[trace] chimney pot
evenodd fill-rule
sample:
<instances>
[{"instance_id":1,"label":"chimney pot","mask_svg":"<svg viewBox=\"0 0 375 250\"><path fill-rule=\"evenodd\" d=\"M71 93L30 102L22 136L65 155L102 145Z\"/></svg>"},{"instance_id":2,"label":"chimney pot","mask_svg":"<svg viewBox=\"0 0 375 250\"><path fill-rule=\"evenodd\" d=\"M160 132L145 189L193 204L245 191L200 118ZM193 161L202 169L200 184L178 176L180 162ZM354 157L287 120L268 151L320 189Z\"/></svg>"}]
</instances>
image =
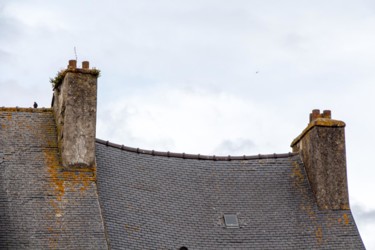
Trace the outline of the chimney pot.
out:
<instances>
[{"instance_id":1,"label":"chimney pot","mask_svg":"<svg viewBox=\"0 0 375 250\"><path fill-rule=\"evenodd\" d=\"M331 119L331 111L329 110L324 110L323 113L323 118Z\"/></svg>"},{"instance_id":2,"label":"chimney pot","mask_svg":"<svg viewBox=\"0 0 375 250\"><path fill-rule=\"evenodd\" d=\"M318 109L314 109L310 115L310 122L311 122L316 119L320 117L320 110Z\"/></svg>"},{"instance_id":3,"label":"chimney pot","mask_svg":"<svg viewBox=\"0 0 375 250\"><path fill-rule=\"evenodd\" d=\"M75 60L69 60L69 63L68 68L71 69L76 69L77 65L77 61Z\"/></svg>"},{"instance_id":4,"label":"chimney pot","mask_svg":"<svg viewBox=\"0 0 375 250\"><path fill-rule=\"evenodd\" d=\"M85 69L89 69L89 61L83 61L82 64L82 68Z\"/></svg>"}]
</instances>

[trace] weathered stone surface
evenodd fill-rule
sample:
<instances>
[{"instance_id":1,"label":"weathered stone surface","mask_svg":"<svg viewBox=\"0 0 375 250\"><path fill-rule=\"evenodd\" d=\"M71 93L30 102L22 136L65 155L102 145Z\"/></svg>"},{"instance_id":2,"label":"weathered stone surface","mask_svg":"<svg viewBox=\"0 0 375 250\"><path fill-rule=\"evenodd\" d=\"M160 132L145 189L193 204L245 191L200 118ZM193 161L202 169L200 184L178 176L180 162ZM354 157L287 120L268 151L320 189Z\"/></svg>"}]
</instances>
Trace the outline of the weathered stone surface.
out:
<instances>
[{"instance_id":1,"label":"weathered stone surface","mask_svg":"<svg viewBox=\"0 0 375 250\"><path fill-rule=\"evenodd\" d=\"M65 166L79 165L82 166L95 166L95 145L96 123L97 89L97 76L90 74L90 70L85 71L81 70L76 72L67 72L61 85L56 88L54 92L54 100L53 107L58 130L58 137L59 147L61 151L62 163Z\"/></svg>"},{"instance_id":2,"label":"weathered stone surface","mask_svg":"<svg viewBox=\"0 0 375 250\"><path fill-rule=\"evenodd\" d=\"M329 209L334 210L343 209L345 210L349 209L348 189L347 184L346 162L344 122L340 121L323 118L319 118L312 121L299 137L296 138L291 145L294 152L300 152L305 166L309 181L316 198L319 209Z\"/></svg>"},{"instance_id":3,"label":"weathered stone surface","mask_svg":"<svg viewBox=\"0 0 375 250\"><path fill-rule=\"evenodd\" d=\"M294 152L298 152L298 147L296 147L299 141L313 128L317 126L324 127L333 127L331 128L338 127L344 127L347 125L342 121L330 119L318 118L314 120L310 120L310 122L308 125L298 137L294 139L292 143L291 142L291 147L292 147Z\"/></svg>"}]
</instances>

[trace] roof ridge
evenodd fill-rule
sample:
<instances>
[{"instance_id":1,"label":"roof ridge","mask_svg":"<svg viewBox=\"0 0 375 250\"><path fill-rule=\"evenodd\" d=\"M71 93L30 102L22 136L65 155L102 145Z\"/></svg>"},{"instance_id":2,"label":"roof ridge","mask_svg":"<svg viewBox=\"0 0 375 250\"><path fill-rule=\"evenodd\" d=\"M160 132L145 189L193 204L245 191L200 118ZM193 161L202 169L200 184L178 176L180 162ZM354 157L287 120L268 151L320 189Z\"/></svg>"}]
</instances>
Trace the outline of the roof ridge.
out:
<instances>
[{"instance_id":1,"label":"roof ridge","mask_svg":"<svg viewBox=\"0 0 375 250\"><path fill-rule=\"evenodd\" d=\"M156 156L171 157L175 158L192 159L205 160L222 161L243 160L266 159L288 158L299 154L297 153L292 153L292 152L280 154L262 154L254 155L232 156L230 155L226 156L206 155L198 154L194 154L178 153L167 151L168 152L162 151L148 150L137 148L122 145L99 139L96 139L96 142L107 146L120 149L128 152L132 152L140 154L144 154Z\"/></svg>"},{"instance_id":2,"label":"roof ridge","mask_svg":"<svg viewBox=\"0 0 375 250\"><path fill-rule=\"evenodd\" d=\"M0 112L33 112L37 113L48 112L52 112L52 108L30 108L20 107L16 106L18 107L0 107Z\"/></svg>"}]
</instances>

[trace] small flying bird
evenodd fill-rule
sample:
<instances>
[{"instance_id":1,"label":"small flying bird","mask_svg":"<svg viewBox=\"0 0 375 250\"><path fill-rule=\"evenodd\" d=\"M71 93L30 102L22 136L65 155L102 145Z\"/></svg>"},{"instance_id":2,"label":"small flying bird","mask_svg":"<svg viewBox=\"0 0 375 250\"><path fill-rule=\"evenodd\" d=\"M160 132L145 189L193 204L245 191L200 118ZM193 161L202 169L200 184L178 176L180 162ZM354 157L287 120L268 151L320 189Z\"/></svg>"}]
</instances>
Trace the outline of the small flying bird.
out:
<instances>
[{"instance_id":1,"label":"small flying bird","mask_svg":"<svg viewBox=\"0 0 375 250\"><path fill-rule=\"evenodd\" d=\"M260 72L258 71L254 72L257 74Z\"/></svg>"},{"instance_id":2,"label":"small flying bird","mask_svg":"<svg viewBox=\"0 0 375 250\"><path fill-rule=\"evenodd\" d=\"M38 104L35 102L34 101L33 107L36 108L38 107Z\"/></svg>"}]
</instances>

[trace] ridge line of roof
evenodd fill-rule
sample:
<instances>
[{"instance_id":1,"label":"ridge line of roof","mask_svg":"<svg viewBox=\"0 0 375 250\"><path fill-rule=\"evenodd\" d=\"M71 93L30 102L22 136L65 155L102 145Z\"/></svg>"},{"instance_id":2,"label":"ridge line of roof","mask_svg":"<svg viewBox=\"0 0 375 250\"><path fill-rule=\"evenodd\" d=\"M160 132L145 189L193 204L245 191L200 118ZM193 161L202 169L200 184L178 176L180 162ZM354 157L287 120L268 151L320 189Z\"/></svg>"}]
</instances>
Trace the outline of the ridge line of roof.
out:
<instances>
[{"instance_id":1,"label":"ridge line of roof","mask_svg":"<svg viewBox=\"0 0 375 250\"><path fill-rule=\"evenodd\" d=\"M14 107L0 107L0 112L30 112L35 113L52 112L52 108L36 108Z\"/></svg>"},{"instance_id":2,"label":"ridge line of roof","mask_svg":"<svg viewBox=\"0 0 375 250\"><path fill-rule=\"evenodd\" d=\"M141 149L122 145L99 139L96 139L96 142L103 145L119 149L130 152L155 156L170 157L176 158L191 159L205 160L222 161L243 160L266 159L288 158L299 154L297 153L288 152L290 153L276 154L277 153L271 154L245 155L241 156L230 156L232 155L224 156L208 155L180 153L150 150Z\"/></svg>"}]
</instances>

